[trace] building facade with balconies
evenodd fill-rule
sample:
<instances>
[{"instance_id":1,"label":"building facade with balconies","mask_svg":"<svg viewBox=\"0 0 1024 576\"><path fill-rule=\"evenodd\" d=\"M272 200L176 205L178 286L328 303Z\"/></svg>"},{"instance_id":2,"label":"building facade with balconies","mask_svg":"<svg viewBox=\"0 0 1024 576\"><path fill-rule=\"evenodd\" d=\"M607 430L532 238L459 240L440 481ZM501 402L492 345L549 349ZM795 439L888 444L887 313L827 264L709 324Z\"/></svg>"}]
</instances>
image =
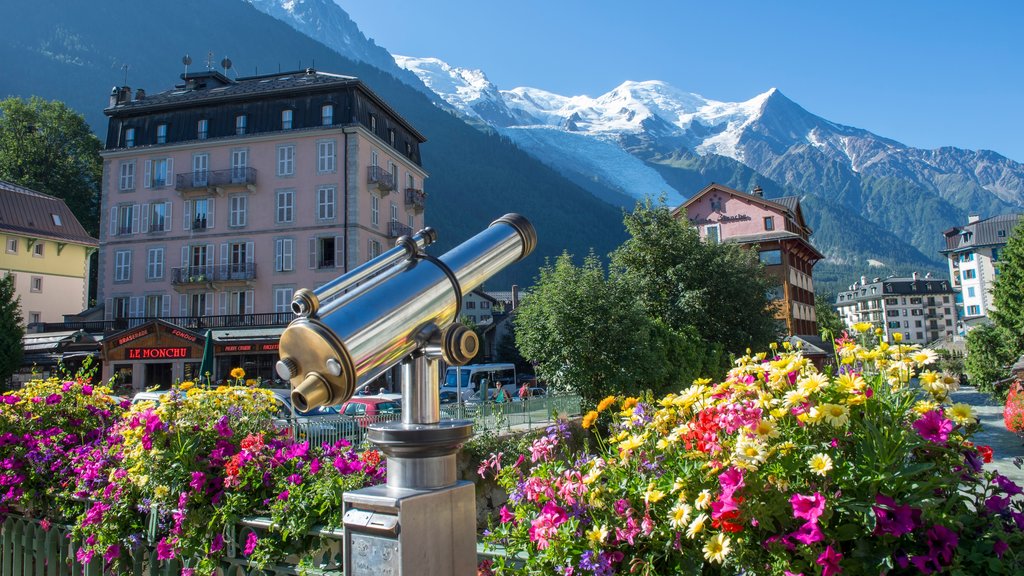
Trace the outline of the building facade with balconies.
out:
<instances>
[{"instance_id":1,"label":"building facade with balconies","mask_svg":"<svg viewBox=\"0 0 1024 576\"><path fill-rule=\"evenodd\" d=\"M765 271L779 282L771 294L776 307L776 316L784 322L789 336L817 336L817 328L812 274L814 264L824 257L810 242L812 231L804 220L798 196L789 196L770 200L763 198L759 187L750 194L713 183L701 190L672 212L677 219L685 218L698 229L702 239L709 242L730 242L757 249Z\"/></svg>"},{"instance_id":2,"label":"building facade with balconies","mask_svg":"<svg viewBox=\"0 0 1024 576\"><path fill-rule=\"evenodd\" d=\"M157 318L195 333L181 332L189 343L207 327L222 328L217 341L227 340L230 326L260 327L250 341L221 346L223 353L260 350L267 356L247 361L258 375L271 378L275 350L265 350L262 341L274 339L265 327L288 322L292 295L299 288L315 288L390 248L398 237L423 227L425 197L419 145L426 139L357 78L308 70L231 79L216 71L183 74L181 84L160 94L132 93L128 87L115 88L105 113L109 118L101 195L102 209L99 268L99 302L104 305L105 319L131 330ZM136 388L188 378L201 359L189 356L150 367L157 360L138 361L134 346L105 349L104 378L116 373L130 378ZM150 333L174 333L154 324Z\"/></svg>"},{"instance_id":3,"label":"building facade with balconies","mask_svg":"<svg viewBox=\"0 0 1024 576\"><path fill-rule=\"evenodd\" d=\"M951 285L958 291L959 316L963 321L965 331L972 325L986 320L993 306L992 290L999 273L1000 254L1020 221L1024 218L1024 214L1007 214L982 220L977 216L970 216L966 226L952 228L943 232L946 248L940 252L947 258Z\"/></svg>"},{"instance_id":4,"label":"building facade with balconies","mask_svg":"<svg viewBox=\"0 0 1024 576\"><path fill-rule=\"evenodd\" d=\"M901 333L904 342L923 345L957 334L957 311L954 291L948 280L933 278L929 275L921 277L915 272L911 278L890 277L885 279L875 278L870 281L865 277L837 295L836 304L840 316L846 326L851 329L855 323L866 322L884 330L884 336L888 341L894 333Z\"/></svg>"}]
</instances>

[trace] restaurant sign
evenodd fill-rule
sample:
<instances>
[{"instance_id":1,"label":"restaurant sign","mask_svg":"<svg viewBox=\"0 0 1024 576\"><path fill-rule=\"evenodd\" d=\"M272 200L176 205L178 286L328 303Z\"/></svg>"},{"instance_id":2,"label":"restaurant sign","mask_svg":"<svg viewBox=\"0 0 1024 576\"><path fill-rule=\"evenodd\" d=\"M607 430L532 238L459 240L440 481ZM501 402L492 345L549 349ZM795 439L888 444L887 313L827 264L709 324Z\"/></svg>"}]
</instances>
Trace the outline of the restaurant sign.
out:
<instances>
[{"instance_id":1,"label":"restaurant sign","mask_svg":"<svg viewBox=\"0 0 1024 576\"><path fill-rule=\"evenodd\" d=\"M141 347L137 348L127 348L127 359L134 360L167 359L178 359L187 358L190 356L188 347Z\"/></svg>"}]
</instances>

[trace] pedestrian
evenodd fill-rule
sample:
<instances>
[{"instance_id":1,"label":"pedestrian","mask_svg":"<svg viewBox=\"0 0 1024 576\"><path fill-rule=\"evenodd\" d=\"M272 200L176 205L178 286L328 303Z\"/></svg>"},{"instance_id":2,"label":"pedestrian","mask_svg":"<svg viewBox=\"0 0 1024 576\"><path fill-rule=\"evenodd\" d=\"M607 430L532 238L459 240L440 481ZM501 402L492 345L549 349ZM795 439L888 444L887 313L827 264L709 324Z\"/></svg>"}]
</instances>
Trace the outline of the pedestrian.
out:
<instances>
[{"instance_id":1,"label":"pedestrian","mask_svg":"<svg viewBox=\"0 0 1024 576\"><path fill-rule=\"evenodd\" d=\"M518 393L520 400L526 400L529 396L530 390L529 392L529 387L528 382L524 382L520 388Z\"/></svg>"},{"instance_id":2,"label":"pedestrian","mask_svg":"<svg viewBox=\"0 0 1024 576\"><path fill-rule=\"evenodd\" d=\"M495 403L503 403L508 400L507 393L502 385L500 381L496 383L497 390L495 396Z\"/></svg>"}]
</instances>

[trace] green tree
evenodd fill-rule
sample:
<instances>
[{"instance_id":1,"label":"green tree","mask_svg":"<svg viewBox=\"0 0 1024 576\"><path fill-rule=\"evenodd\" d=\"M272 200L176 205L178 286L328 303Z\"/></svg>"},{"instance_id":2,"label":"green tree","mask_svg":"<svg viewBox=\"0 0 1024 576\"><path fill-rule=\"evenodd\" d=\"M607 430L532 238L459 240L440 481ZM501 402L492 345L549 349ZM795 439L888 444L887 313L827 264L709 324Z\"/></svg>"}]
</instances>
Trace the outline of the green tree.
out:
<instances>
[{"instance_id":1,"label":"green tree","mask_svg":"<svg viewBox=\"0 0 1024 576\"><path fill-rule=\"evenodd\" d=\"M846 328L838 313L832 304L834 299L831 295L819 293L815 295L815 301L816 319L819 332L825 339L838 337Z\"/></svg>"},{"instance_id":2,"label":"green tree","mask_svg":"<svg viewBox=\"0 0 1024 576\"><path fill-rule=\"evenodd\" d=\"M536 364L538 375L556 389L577 392L590 404L608 394L625 393L631 394L646 389L657 391L680 387L706 369L705 343L692 331L680 332L648 317L624 285L607 278L601 262L593 253L578 267L567 252L541 269L538 280L530 293L524 297L515 321L516 344L524 356Z\"/></svg>"},{"instance_id":3,"label":"green tree","mask_svg":"<svg viewBox=\"0 0 1024 576\"><path fill-rule=\"evenodd\" d=\"M970 383L982 391L994 393L998 396L1004 396L1006 391L997 389L995 383L1009 376L1008 366L1012 364L1016 356L1008 345L1009 336L1003 328L993 323L975 328L968 333L967 340L967 354L964 364L964 368Z\"/></svg>"},{"instance_id":4,"label":"green tree","mask_svg":"<svg viewBox=\"0 0 1024 576\"><path fill-rule=\"evenodd\" d=\"M99 195L102 170L101 143L91 131L83 116L75 112L60 101L48 101L35 96L27 100L13 97L0 101L0 178L63 199L87 231L95 237L99 233Z\"/></svg>"},{"instance_id":5,"label":"green tree","mask_svg":"<svg viewBox=\"0 0 1024 576\"><path fill-rule=\"evenodd\" d=\"M675 220L667 207L654 205L649 201L638 203L634 212L625 216L625 225L631 237L611 254L612 274L624 284L648 315L661 320L676 332L692 326L704 341L722 345L727 352L742 353L746 348L763 349L781 335L781 324L775 317L767 295L775 283L764 272L756 250L748 250L734 244L713 244L702 241L696 229L687 222Z\"/></svg>"},{"instance_id":6,"label":"green tree","mask_svg":"<svg viewBox=\"0 0 1024 576\"><path fill-rule=\"evenodd\" d=\"M1024 219L1022 219L1012 233L1005 247L1001 252L997 264L999 272L993 290L994 309L991 314L996 324L1003 328L1009 339L1009 351L1016 355L1024 354Z\"/></svg>"},{"instance_id":7,"label":"green tree","mask_svg":"<svg viewBox=\"0 0 1024 576\"><path fill-rule=\"evenodd\" d=\"M7 382L11 376L21 365L24 354L22 339L24 335L20 303L20 299L16 294L12 275L4 275L0 280L0 382Z\"/></svg>"}]
</instances>

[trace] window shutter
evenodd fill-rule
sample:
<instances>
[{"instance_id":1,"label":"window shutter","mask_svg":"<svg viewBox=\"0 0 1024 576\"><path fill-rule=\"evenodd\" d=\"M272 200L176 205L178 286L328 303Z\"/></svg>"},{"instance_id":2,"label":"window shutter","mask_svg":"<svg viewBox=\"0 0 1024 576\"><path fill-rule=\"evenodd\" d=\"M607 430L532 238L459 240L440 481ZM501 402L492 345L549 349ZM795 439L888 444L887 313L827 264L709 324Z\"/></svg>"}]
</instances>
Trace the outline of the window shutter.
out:
<instances>
[{"instance_id":1,"label":"window shutter","mask_svg":"<svg viewBox=\"0 0 1024 576\"><path fill-rule=\"evenodd\" d=\"M131 297L129 303L129 318L137 318L142 316L142 297Z\"/></svg>"},{"instance_id":2,"label":"window shutter","mask_svg":"<svg viewBox=\"0 0 1024 576\"><path fill-rule=\"evenodd\" d=\"M228 243L221 243L221 251L220 262L221 266L226 268L229 263L230 265L229 256L229 247Z\"/></svg>"},{"instance_id":3,"label":"window shutter","mask_svg":"<svg viewBox=\"0 0 1024 576\"><path fill-rule=\"evenodd\" d=\"M309 237L309 269L316 269L317 259L317 243L315 237Z\"/></svg>"},{"instance_id":4,"label":"window shutter","mask_svg":"<svg viewBox=\"0 0 1024 576\"><path fill-rule=\"evenodd\" d=\"M205 300L206 306L206 316L212 316L214 311L214 299L215 293L211 292L207 292Z\"/></svg>"},{"instance_id":5,"label":"window shutter","mask_svg":"<svg viewBox=\"0 0 1024 576\"><path fill-rule=\"evenodd\" d=\"M205 274L207 277L207 281L212 280L212 276L214 263L214 252L215 244L206 244L206 253ZM212 301L210 305L212 308Z\"/></svg>"},{"instance_id":6,"label":"window shutter","mask_svg":"<svg viewBox=\"0 0 1024 576\"><path fill-rule=\"evenodd\" d=\"M171 220L173 202L165 202L165 219L164 230L172 230L171 226L172 218Z\"/></svg>"},{"instance_id":7,"label":"window shutter","mask_svg":"<svg viewBox=\"0 0 1024 576\"><path fill-rule=\"evenodd\" d=\"M215 206L215 198L209 198L208 203L207 223L206 225L208 229L214 228L215 220L215 214L214 210Z\"/></svg>"},{"instance_id":8,"label":"window shutter","mask_svg":"<svg viewBox=\"0 0 1024 576\"><path fill-rule=\"evenodd\" d=\"M275 242L275 271L279 272L283 270L283 240L278 238Z\"/></svg>"},{"instance_id":9,"label":"window shutter","mask_svg":"<svg viewBox=\"0 0 1024 576\"><path fill-rule=\"evenodd\" d=\"M164 294L166 295L162 295L161 314L162 317L166 318L170 316L170 295Z\"/></svg>"},{"instance_id":10,"label":"window shutter","mask_svg":"<svg viewBox=\"0 0 1024 576\"><path fill-rule=\"evenodd\" d=\"M175 182L173 170L173 158L168 157L166 161L166 177L165 186L169 186L173 187Z\"/></svg>"},{"instance_id":11,"label":"window shutter","mask_svg":"<svg viewBox=\"0 0 1024 576\"><path fill-rule=\"evenodd\" d=\"M191 228L192 200L189 200L184 201L183 224L183 230L190 230Z\"/></svg>"},{"instance_id":12,"label":"window shutter","mask_svg":"<svg viewBox=\"0 0 1024 576\"><path fill-rule=\"evenodd\" d=\"M188 310L188 296L185 294L181 294L179 297L179 316L185 317L189 315Z\"/></svg>"},{"instance_id":13,"label":"window shutter","mask_svg":"<svg viewBox=\"0 0 1024 576\"><path fill-rule=\"evenodd\" d=\"M246 302L245 309L245 314L254 314L254 290L246 290L245 293Z\"/></svg>"},{"instance_id":14,"label":"window shutter","mask_svg":"<svg viewBox=\"0 0 1024 576\"><path fill-rule=\"evenodd\" d=\"M223 292L219 294L219 314L224 315L228 314L228 292Z\"/></svg>"},{"instance_id":15,"label":"window shutter","mask_svg":"<svg viewBox=\"0 0 1024 576\"><path fill-rule=\"evenodd\" d=\"M344 256L343 237L341 236L335 236L335 268L343 268L343 254Z\"/></svg>"},{"instance_id":16,"label":"window shutter","mask_svg":"<svg viewBox=\"0 0 1024 576\"><path fill-rule=\"evenodd\" d=\"M146 233L150 232L149 227L150 203L143 203L141 206L141 223L140 230L142 233Z\"/></svg>"},{"instance_id":17,"label":"window shutter","mask_svg":"<svg viewBox=\"0 0 1024 576\"><path fill-rule=\"evenodd\" d=\"M104 304L104 320L113 320L113 298L106 298Z\"/></svg>"},{"instance_id":18,"label":"window shutter","mask_svg":"<svg viewBox=\"0 0 1024 576\"><path fill-rule=\"evenodd\" d=\"M132 219L131 226L132 234L136 234L139 233L140 219L140 208L138 204L132 204Z\"/></svg>"},{"instance_id":19,"label":"window shutter","mask_svg":"<svg viewBox=\"0 0 1024 576\"><path fill-rule=\"evenodd\" d=\"M117 230L118 211L117 207L112 207L110 211L109 228L109 232L108 236L116 236Z\"/></svg>"},{"instance_id":20,"label":"window shutter","mask_svg":"<svg viewBox=\"0 0 1024 576\"><path fill-rule=\"evenodd\" d=\"M145 160L144 171L144 188L152 188L152 160Z\"/></svg>"},{"instance_id":21,"label":"window shutter","mask_svg":"<svg viewBox=\"0 0 1024 576\"><path fill-rule=\"evenodd\" d=\"M186 245L181 247L181 266L186 269L189 265L189 247Z\"/></svg>"}]
</instances>

